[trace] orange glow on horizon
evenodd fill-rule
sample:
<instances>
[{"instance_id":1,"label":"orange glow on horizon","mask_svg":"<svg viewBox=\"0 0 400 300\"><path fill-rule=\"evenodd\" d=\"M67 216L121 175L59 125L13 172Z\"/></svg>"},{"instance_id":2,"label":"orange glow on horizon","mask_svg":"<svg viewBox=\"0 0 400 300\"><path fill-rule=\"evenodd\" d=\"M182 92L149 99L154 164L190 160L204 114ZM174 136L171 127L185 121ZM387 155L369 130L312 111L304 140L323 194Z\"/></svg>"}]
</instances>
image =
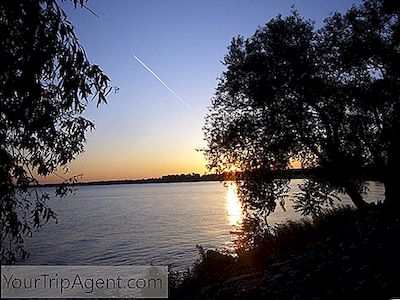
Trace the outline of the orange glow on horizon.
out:
<instances>
[{"instance_id":1,"label":"orange glow on horizon","mask_svg":"<svg viewBox=\"0 0 400 300\"><path fill-rule=\"evenodd\" d=\"M295 169L301 168L301 162L298 160L293 160L295 159L291 160L290 161L290 168Z\"/></svg>"},{"instance_id":2,"label":"orange glow on horizon","mask_svg":"<svg viewBox=\"0 0 400 300\"><path fill-rule=\"evenodd\" d=\"M70 164L68 173L64 175L62 170L58 170L57 174L65 178L69 178L75 175L83 174L83 177L78 181L82 182L95 181L128 180L152 178L156 178L166 175L196 173L203 174L207 173L206 162L201 153L195 153L195 155L185 155L181 154L166 158L165 156L155 155L152 158L150 155L134 157L124 157L120 154L107 159L103 157L95 156L85 157L85 153L75 161ZM38 178L41 183L58 183L62 181L57 175L52 175L45 178Z\"/></svg>"}]
</instances>

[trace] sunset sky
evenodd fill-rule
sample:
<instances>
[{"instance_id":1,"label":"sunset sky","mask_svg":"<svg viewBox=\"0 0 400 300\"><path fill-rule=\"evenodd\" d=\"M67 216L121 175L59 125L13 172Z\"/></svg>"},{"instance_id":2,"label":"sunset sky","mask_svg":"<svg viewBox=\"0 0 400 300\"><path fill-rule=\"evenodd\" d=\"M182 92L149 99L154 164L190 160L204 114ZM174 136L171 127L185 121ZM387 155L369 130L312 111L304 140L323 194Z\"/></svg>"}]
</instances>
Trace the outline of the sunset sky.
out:
<instances>
[{"instance_id":1,"label":"sunset sky","mask_svg":"<svg viewBox=\"0 0 400 300\"><path fill-rule=\"evenodd\" d=\"M319 0L287 1L278 0L248 1L204 1L147 1L128 0L124 1L92 0L87 4L100 18L95 16L85 9L74 10L71 3L66 2L62 4L75 27L75 31L91 62L99 65L112 80L112 85L119 87L119 93L109 95L109 104L96 108L93 102L84 114L96 123L96 130L88 134L86 150L70 167L70 175L84 173L82 181L144 178L181 173L204 173L206 163L201 153L195 150L204 146L202 130L205 115L217 82L217 78L223 70L222 60L233 37L239 35L250 37L257 28L278 14L288 15L293 4L303 17L315 20L318 27L330 12L338 10L343 12L353 4L362 1L325 1ZM132 56L137 56L193 109L188 108ZM60 181L52 177L46 181Z\"/></svg>"}]
</instances>

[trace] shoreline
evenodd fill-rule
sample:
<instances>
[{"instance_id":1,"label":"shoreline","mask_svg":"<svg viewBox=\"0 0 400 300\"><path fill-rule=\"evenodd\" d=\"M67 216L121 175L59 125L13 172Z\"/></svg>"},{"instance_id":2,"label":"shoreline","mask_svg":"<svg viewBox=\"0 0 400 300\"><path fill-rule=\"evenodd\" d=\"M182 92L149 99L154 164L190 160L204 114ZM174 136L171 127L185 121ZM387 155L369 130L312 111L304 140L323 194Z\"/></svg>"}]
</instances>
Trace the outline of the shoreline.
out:
<instances>
[{"instance_id":1,"label":"shoreline","mask_svg":"<svg viewBox=\"0 0 400 300\"><path fill-rule=\"evenodd\" d=\"M166 175L158 178L136 179L108 180L100 180L83 182L67 183L49 183L32 185L32 187L56 187L61 185L74 186L108 185L129 184L167 183L192 182L234 181L236 176L237 178L243 175L239 172L235 174L228 173L220 174L207 174L201 175L196 173L186 174ZM313 178L319 175L323 174L323 170L315 169L290 169L283 171L269 173L275 178L300 179L306 179ZM368 168L362 171L361 177L368 181L381 181L381 174L376 170Z\"/></svg>"},{"instance_id":2,"label":"shoreline","mask_svg":"<svg viewBox=\"0 0 400 300\"><path fill-rule=\"evenodd\" d=\"M255 244L240 252L236 258L219 251L199 249L199 260L192 268L182 275L172 273L170 285L171 299L348 299L390 299L399 294L397 279L397 271L400 265L399 252L400 231L398 216L387 210L384 205L374 205L364 212L345 206L335 210L328 210L314 220L302 220L284 223L277 227L274 233L267 233Z\"/></svg>"},{"instance_id":3,"label":"shoreline","mask_svg":"<svg viewBox=\"0 0 400 300\"><path fill-rule=\"evenodd\" d=\"M224 175L222 174L198 175L200 176L185 175L183 174L181 175L169 175L158 178L138 179L111 180L90 181L86 182L66 183L50 183L34 185L32 187L40 186L41 187L56 187L61 185L76 186L108 185L131 184L171 183L192 182L203 182L224 181ZM181 178L182 175L189 178ZM174 178L178 176L180 178ZM191 178L188 177L191 176Z\"/></svg>"}]
</instances>

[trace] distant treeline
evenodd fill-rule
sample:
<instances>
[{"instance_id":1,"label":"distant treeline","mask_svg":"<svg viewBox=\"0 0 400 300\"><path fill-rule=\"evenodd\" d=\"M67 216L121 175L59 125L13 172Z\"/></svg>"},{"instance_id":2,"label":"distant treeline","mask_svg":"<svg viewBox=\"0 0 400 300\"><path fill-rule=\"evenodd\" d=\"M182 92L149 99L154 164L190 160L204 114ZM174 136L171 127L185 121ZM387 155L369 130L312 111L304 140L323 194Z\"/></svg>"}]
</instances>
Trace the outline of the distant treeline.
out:
<instances>
[{"instance_id":1,"label":"distant treeline","mask_svg":"<svg viewBox=\"0 0 400 300\"><path fill-rule=\"evenodd\" d=\"M190 174L185 174L167 175L157 178L144 179L136 180L135 179L133 183L163 183L184 182L189 182L210 181L221 181L225 178L223 174L209 174L201 175L197 173L192 173Z\"/></svg>"},{"instance_id":2,"label":"distant treeline","mask_svg":"<svg viewBox=\"0 0 400 300\"><path fill-rule=\"evenodd\" d=\"M237 173L211 174L201 175L197 173L184 174L168 175L156 178L152 178L131 180L127 179L123 180L95 181L89 182L79 182L72 184L77 186L92 185L101 185L124 184L135 184L158 183L192 182L233 180L236 178L240 179L241 177L246 176L246 173ZM305 179L320 176L324 173L323 170L317 169L290 169L286 170L264 172L266 176L276 178ZM367 180L376 181L380 181L381 178L380 173L373 169L364 169L360 176ZM43 186L57 186L60 184L45 184Z\"/></svg>"},{"instance_id":3,"label":"distant treeline","mask_svg":"<svg viewBox=\"0 0 400 300\"><path fill-rule=\"evenodd\" d=\"M77 186L94 185L102 185L125 184L135 184L158 183L162 183L185 182L189 182L212 181L223 181L226 175L222 174L209 174L201 175L197 173L188 174L166 175L161 177L155 178L140 179L132 180L128 179L122 180L95 181L89 182L79 182L72 184ZM60 184L45 184L43 186L57 186Z\"/></svg>"}]
</instances>

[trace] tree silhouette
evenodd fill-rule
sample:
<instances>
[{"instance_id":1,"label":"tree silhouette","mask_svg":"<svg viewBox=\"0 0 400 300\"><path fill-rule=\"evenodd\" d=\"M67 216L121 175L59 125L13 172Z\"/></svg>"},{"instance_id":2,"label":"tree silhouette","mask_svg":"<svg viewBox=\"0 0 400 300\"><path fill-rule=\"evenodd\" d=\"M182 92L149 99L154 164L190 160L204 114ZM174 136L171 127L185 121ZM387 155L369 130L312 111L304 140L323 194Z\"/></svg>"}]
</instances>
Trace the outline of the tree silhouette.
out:
<instances>
[{"instance_id":1,"label":"tree silhouette","mask_svg":"<svg viewBox=\"0 0 400 300\"><path fill-rule=\"evenodd\" d=\"M359 142L363 147L362 159L379 172L385 185L385 202L397 212L400 207L400 203L396 198L396 174L400 167L399 157L400 119L400 2L391 0L371 1L365 1L360 7L352 7L343 15L337 13L326 21L324 42L327 48L332 47L337 48L335 69L347 78L348 92L353 100L351 108L355 125Z\"/></svg>"},{"instance_id":2,"label":"tree silhouette","mask_svg":"<svg viewBox=\"0 0 400 300\"><path fill-rule=\"evenodd\" d=\"M277 172L288 169L293 158L299 160L303 168L316 168L318 174L300 187L308 197L299 196L297 203L305 212L313 214L319 211L320 205L329 204L337 192L346 192L358 208L363 209L367 206L362 197L365 187L364 169L368 167L389 174L398 164L398 156L389 154L398 150L398 124L399 80L398 76L399 34L399 23L398 10L382 1L366 1L359 7L353 7L344 15L336 14L326 20L323 28L317 31L311 21L305 20L296 12L285 18L278 16L259 29L248 39L239 36L233 39L224 61L226 68L219 81L204 127L205 139L208 145L204 152L209 162L209 168L219 171L229 170L232 166L245 172L238 182L245 206L253 210L261 210L266 216L275 208L277 200L282 201L287 191L289 180L276 180ZM386 189L386 201L389 202L388 192L391 178L388 174L384 177ZM373 29L368 25L373 22Z\"/></svg>"},{"instance_id":3,"label":"tree silhouette","mask_svg":"<svg viewBox=\"0 0 400 300\"><path fill-rule=\"evenodd\" d=\"M82 116L89 100L96 99L98 105L106 101L106 96L110 90L109 79L97 65L90 64L83 48L79 43L73 28L66 15L55 0L8 0L0 2L0 32L1 40L0 55L2 59L0 66L0 156L1 226L1 262L13 262L19 254L23 259L27 253L24 247L24 237L57 215L47 205L48 193L42 192L38 185L37 176L48 176L60 168L67 172L67 164L83 151L86 131L94 128L94 123ZM56 190L57 195L62 196L69 191L64 185ZM86 0L72 0L75 7L84 7Z\"/></svg>"}]
</instances>

